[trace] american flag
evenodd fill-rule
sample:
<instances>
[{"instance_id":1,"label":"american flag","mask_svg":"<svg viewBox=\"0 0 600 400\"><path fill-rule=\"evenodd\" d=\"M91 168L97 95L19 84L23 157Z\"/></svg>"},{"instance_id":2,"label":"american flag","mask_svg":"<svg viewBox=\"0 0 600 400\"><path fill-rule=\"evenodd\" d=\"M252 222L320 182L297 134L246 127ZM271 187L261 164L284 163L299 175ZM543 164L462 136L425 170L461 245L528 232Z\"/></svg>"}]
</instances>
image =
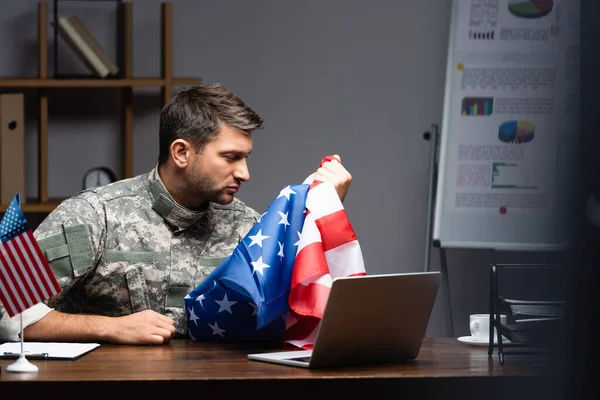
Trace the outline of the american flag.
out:
<instances>
[{"instance_id":1,"label":"american flag","mask_svg":"<svg viewBox=\"0 0 600 400\"><path fill-rule=\"evenodd\" d=\"M311 180L310 176L303 185L289 185L283 188L267 210L229 257L208 277L184 298L190 338L201 341L234 341L281 340L290 345L307 349L312 347L333 279L340 276L365 275L365 270L360 246L333 185Z\"/></svg>"},{"instance_id":2,"label":"american flag","mask_svg":"<svg viewBox=\"0 0 600 400\"><path fill-rule=\"evenodd\" d=\"M16 193L0 223L0 301L10 317L15 315L59 293L61 289L28 225L26 220L20 208L20 195Z\"/></svg>"}]
</instances>

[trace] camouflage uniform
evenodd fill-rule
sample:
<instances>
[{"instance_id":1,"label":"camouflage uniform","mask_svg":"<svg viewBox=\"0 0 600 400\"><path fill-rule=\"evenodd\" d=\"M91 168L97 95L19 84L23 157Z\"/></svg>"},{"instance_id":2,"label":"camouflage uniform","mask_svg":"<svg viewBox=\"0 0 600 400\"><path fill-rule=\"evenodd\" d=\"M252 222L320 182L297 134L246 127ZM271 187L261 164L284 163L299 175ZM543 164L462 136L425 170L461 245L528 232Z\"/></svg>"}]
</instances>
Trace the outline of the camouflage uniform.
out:
<instances>
[{"instance_id":1,"label":"camouflage uniform","mask_svg":"<svg viewBox=\"0 0 600 400\"><path fill-rule=\"evenodd\" d=\"M150 309L173 318L179 336L187 335L186 317L183 308L185 295L193 289L229 255L258 219L260 215L237 199L227 205L210 204L203 212L192 211L177 204L168 192L154 169L149 173L101 187L83 191L60 204L43 222L34 233L63 290L49 301L47 305L65 313L80 313L113 316L121 316Z\"/></svg>"}]
</instances>

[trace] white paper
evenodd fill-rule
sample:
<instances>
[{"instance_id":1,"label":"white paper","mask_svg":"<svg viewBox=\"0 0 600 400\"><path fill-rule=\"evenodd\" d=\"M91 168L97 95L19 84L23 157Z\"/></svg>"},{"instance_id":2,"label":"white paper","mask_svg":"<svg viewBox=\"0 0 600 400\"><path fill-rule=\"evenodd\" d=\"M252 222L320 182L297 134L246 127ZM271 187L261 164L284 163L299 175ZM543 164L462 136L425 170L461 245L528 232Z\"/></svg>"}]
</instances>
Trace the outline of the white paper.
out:
<instances>
[{"instance_id":1,"label":"white paper","mask_svg":"<svg viewBox=\"0 0 600 400\"><path fill-rule=\"evenodd\" d=\"M23 349L25 357L29 354L39 354L46 353L48 354L47 358L50 359L56 358L67 359L74 359L100 346L98 343L72 343L50 342L23 342ZM0 360L5 353L21 354L21 342L8 342L0 345Z\"/></svg>"}]
</instances>

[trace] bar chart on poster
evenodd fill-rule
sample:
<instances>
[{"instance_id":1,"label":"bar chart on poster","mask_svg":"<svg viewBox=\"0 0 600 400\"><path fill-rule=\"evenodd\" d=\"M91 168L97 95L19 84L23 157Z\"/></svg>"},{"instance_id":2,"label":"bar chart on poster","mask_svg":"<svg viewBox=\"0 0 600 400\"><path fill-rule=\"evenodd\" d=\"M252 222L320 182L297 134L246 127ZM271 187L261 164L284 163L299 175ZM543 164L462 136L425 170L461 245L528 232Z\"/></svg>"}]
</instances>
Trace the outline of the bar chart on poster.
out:
<instances>
[{"instance_id":1,"label":"bar chart on poster","mask_svg":"<svg viewBox=\"0 0 600 400\"><path fill-rule=\"evenodd\" d=\"M540 250L562 248L569 244L570 195L574 189L579 128L577 109L579 100L580 0L453 0L446 75L443 119L441 128L433 226L433 243L441 247L453 247L519 250Z\"/></svg>"}]
</instances>

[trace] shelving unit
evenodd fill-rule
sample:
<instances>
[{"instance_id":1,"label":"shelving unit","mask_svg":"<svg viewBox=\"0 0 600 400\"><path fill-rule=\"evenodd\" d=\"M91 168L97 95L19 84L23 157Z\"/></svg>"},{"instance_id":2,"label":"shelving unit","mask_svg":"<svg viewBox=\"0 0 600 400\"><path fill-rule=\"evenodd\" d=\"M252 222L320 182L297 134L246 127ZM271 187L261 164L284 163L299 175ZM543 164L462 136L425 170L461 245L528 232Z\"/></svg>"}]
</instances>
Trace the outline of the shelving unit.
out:
<instances>
[{"instance_id":1,"label":"shelving unit","mask_svg":"<svg viewBox=\"0 0 600 400\"><path fill-rule=\"evenodd\" d=\"M39 74L38 78L0 78L0 89L9 88L38 88L39 109L38 114L38 191L39 195L37 201L28 200L22 207L23 212L44 214L49 213L59 204L61 200L48 198L48 96L46 89L67 88L119 88L122 96L122 113L121 117L122 135L122 154L123 166L122 177L127 178L132 176L133 154L133 87L161 87L162 106L171 99L173 87L183 85L196 85L201 83L201 79L193 77L172 77L172 3L161 3L161 76L156 78L134 78L132 54L133 44L132 15L132 3L120 3L120 14L122 21L121 54L123 78L54 79L48 76L48 2L39 2L38 7L38 54ZM3 203L0 207L0 213L5 212L9 205Z\"/></svg>"}]
</instances>

